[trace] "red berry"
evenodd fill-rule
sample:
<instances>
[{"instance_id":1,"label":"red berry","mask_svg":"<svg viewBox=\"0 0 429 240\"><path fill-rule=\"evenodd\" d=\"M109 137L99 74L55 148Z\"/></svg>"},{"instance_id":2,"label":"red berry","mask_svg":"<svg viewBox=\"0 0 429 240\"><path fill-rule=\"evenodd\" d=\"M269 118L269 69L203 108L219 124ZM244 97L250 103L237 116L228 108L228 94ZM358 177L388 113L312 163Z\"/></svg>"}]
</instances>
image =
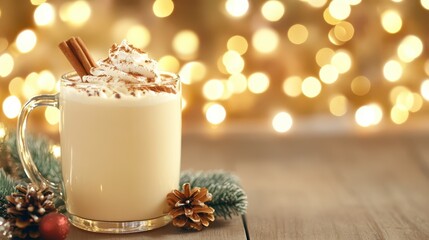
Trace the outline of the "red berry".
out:
<instances>
[{"instance_id":1,"label":"red berry","mask_svg":"<svg viewBox=\"0 0 429 240\"><path fill-rule=\"evenodd\" d=\"M65 240L70 230L70 225L66 216L62 214L58 213L49 213L43 217L39 225L39 229L42 239L47 240Z\"/></svg>"}]
</instances>

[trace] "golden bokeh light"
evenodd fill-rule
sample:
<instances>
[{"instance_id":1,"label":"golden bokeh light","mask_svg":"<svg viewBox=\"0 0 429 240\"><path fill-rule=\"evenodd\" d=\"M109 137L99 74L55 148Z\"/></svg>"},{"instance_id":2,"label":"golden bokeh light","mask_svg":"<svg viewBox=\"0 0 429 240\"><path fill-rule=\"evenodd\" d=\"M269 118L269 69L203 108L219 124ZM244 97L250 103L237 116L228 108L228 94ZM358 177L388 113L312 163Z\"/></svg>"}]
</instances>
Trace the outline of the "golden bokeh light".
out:
<instances>
[{"instance_id":1,"label":"golden bokeh light","mask_svg":"<svg viewBox=\"0 0 429 240\"><path fill-rule=\"evenodd\" d=\"M424 9L429 10L429 0L420 0L421 5Z\"/></svg>"},{"instance_id":2,"label":"golden bokeh light","mask_svg":"<svg viewBox=\"0 0 429 240\"><path fill-rule=\"evenodd\" d=\"M414 96L412 92L410 91L403 91L399 93L396 98L395 105L399 107L408 111L409 110L413 107L414 103Z\"/></svg>"},{"instance_id":3,"label":"golden bokeh light","mask_svg":"<svg viewBox=\"0 0 429 240\"><path fill-rule=\"evenodd\" d=\"M24 79L20 77L14 77L9 83L8 87L10 95L19 96L22 94L22 90L24 83Z\"/></svg>"},{"instance_id":4,"label":"golden bokeh light","mask_svg":"<svg viewBox=\"0 0 429 240\"><path fill-rule=\"evenodd\" d=\"M307 3L312 7L316 8L320 8L324 6L327 2L327 0L306 0Z\"/></svg>"},{"instance_id":5,"label":"golden bokeh light","mask_svg":"<svg viewBox=\"0 0 429 240\"><path fill-rule=\"evenodd\" d=\"M61 157L61 147L58 145L52 145L51 151L54 157L58 159L59 158Z\"/></svg>"},{"instance_id":6,"label":"golden bokeh light","mask_svg":"<svg viewBox=\"0 0 429 240\"><path fill-rule=\"evenodd\" d=\"M225 108L221 105L217 103L212 103L214 104L208 104L210 105L205 108L207 109L205 113L207 121L212 124L215 125L221 124L225 119L227 114Z\"/></svg>"},{"instance_id":7,"label":"golden bokeh light","mask_svg":"<svg viewBox=\"0 0 429 240\"><path fill-rule=\"evenodd\" d=\"M279 133L284 133L290 130L293 124L293 120L291 116L288 112L279 112L273 117L272 122L272 126L275 131Z\"/></svg>"},{"instance_id":8,"label":"golden bokeh light","mask_svg":"<svg viewBox=\"0 0 429 240\"><path fill-rule=\"evenodd\" d=\"M429 101L429 79L424 80L421 84L420 89L420 90L422 97L427 101Z\"/></svg>"},{"instance_id":9,"label":"golden bokeh light","mask_svg":"<svg viewBox=\"0 0 429 240\"><path fill-rule=\"evenodd\" d=\"M402 76L403 72L402 64L395 60L388 60L390 61L386 62L383 68L383 74L385 79L390 82L395 82L399 80Z\"/></svg>"},{"instance_id":10,"label":"golden bokeh light","mask_svg":"<svg viewBox=\"0 0 429 240\"><path fill-rule=\"evenodd\" d=\"M298 76L291 76L284 80L282 87L283 87L283 92L287 95L291 97L298 97L302 92L301 87L302 89L302 79Z\"/></svg>"},{"instance_id":11,"label":"golden bokeh light","mask_svg":"<svg viewBox=\"0 0 429 240\"><path fill-rule=\"evenodd\" d=\"M263 4L261 8L261 12L264 18L269 21L274 22L279 21L283 16L285 12L285 8L284 4L280 1L276 0L268 0Z\"/></svg>"},{"instance_id":12,"label":"golden bokeh light","mask_svg":"<svg viewBox=\"0 0 429 240\"><path fill-rule=\"evenodd\" d=\"M349 16L351 12L351 8L349 4L347 1L341 0L332 0L329 5L328 9L331 16L338 20L343 20L349 17Z\"/></svg>"},{"instance_id":13,"label":"golden bokeh light","mask_svg":"<svg viewBox=\"0 0 429 240\"><path fill-rule=\"evenodd\" d=\"M24 97L27 99L29 99L34 96L40 93L38 86L38 82L39 74L35 72L31 72L31 73L27 75L24 82L23 89L22 89Z\"/></svg>"},{"instance_id":14,"label":"golden bokeh light","mask_svg":"<svg viewBox=\"0 0 429 240\"><path fill-rule=\"evenodd\" d=\"M423 104L423 99L421 95L417 93L413 93L413 104L409 110L409 111L415 113L413 112L417 112L422 108Z\"/></svg>"},{"instance_id":15,"label":"golden bokeh light","mask_svg":"<svg viewBox=\"0 0 429 240\"><path fill-rule=\"evenodd\" d=\"M342 21L336 25L335 26L333 31L335 38L339 40L339 41L346 42L352 39L354 35L354 28L352 24L346 21Z\"/></svg>"},{"instance_id":16,"label":"golden bokeh light","mask_svg":"<svg viewBox=\"0 0 429 240\"><path fill-rule=\"evenodd\" d=\"M156 17L163 18L170 16L172 13L174 9L174 4L172 0L156 0L153 4L153 5L152 9Z\"/></svg>"},{"instance_id":17,"label":"golden bokeh light","mask_svg":"<svg viewBox=\"0 0 429 240\"><path fill-rule=\"evenodd\" d=\"M229 74L235 74L240 73L243 71L244 67L245 64L243 59L238 52L231 50L230 50L223 54L222 61L225 67L225 68Z\"/></svg>"},{"instance_id":18,"label":"golden bokeh light","mask_svg":"<svg viewBox=\"0 0 429 240\"><path fill-rule=\"evenodd\" d=\"M413 35L409 35L404 38L399 45L397 51L398 56L400 60L407 63L411 62L415 59L420 56L423 51L423 44L420 38L416 36Z\"/></svg>"},{"instance_id":19,"label":"golden bokeh light","mask_svg":"<svg viewBox=\"0 0 429 240\"><path fill-rule=\"evenodd\" d=\"M207 68L204 63L197 61L192 61L187 63L180 69L179 74L181 78L181 82L188 85L197 82L201 81L206 75L207 71Z\"/></svg>"},{"instance_id":20,"label":"golden bokeh light","mask_svg":"<svg viewBox=\"0 0 429 240\"><path fill-rule=\"evenodd\" d=\"M4 115L5 115L7 118L12 119L16 118L19 114L21 109L21 103L18 97L14 96L8 96L3 102L2 106Z\"/></svg>"},{"instance_id":21,"label":"golden bokeh light","mask_svg":"<svg viewBox=\"0 0 429 240\"><path fill-rule=\"evenodd\" d=\"M316 63L320 66L318 67L323 67L323 66L331 63L331 60L334 55L335 55L335 51L330 48L322 48L317 51L315 59L316 59Z\"/></svg>"},{"instance_id":22,"label":"golden bokeh light","mask_svg":"<svg viewBox=\"0 0 429 240\"><path fill-rule=\"evenodd\" d=\"M37 37L34 31L29 29L28 29L21 31L17 36L15 41L18 51L22 53L27 53L34 49L37 43Z\"/></svg>"},{"instance_id":23,"label":"golden bokeh light","mask_svg":"<svg viewBox=\"0 0 429 240\"><path fill-rule=\"evenodd\" d=\"M228 80L231 84L233 93L238 94L243 93L247 88L247 80L245 76L243 74L239 73L238 74L234 74L229 77Z\"/></svg>"},{"instance_id":24,"label":"golden bokeh light","mask_svg":"<svg viewBox=\"0 0 429 240\"><path fill-rule=\"evenodd\" d=\"M43 91L50 92L54 90L55 89L56 79L52 72L51 72L48 70L44 70L39 73L37 84L39 89Z\"/></svg>"},{"instance_id":25,"label":"golden bokeh light","mask_svg":"<svg viewBox=\"0 0 429 240\"><path fill-rule=\"evenodd\" d=\"M400 86L396 86L390 90L389 97L390 102L392 105L396 104L396 100L400 93L403 92L411 92L407 87L399 85Z\"/></svg>"},{"instance_id":26,"label":"golden bokeh light","mask_svg":"<svg viewBox=\"0 0 429 240\"><path fill-rule=\"evenodd\" d=\"M208 100L217 100L221 99L224 94L225 90L225 89L224 85L222 81L217 79L212 79L205 82L205 84L203 86L203 96Z\"/></svg>"},{"instance_id":27,"label":"golden bokeh light","mask_svg":"<svg viewBox=\"0 0 429 240\"><path fill-rule=\"evenodd\" d=\"M83 25L90 19L92 10L90 5L87 1L79 0L78 1L68 2L63 3L60 8L59 12L60 18L63 22L65 22L71 26L78 27Z\"/></svg>"},{"instance_id":28,"label":"golden bokeh light","mask_svg":"<svg viewBox=\"0 0 429 240\"><path fill-rule=\"evenodd\" d=\"M301 88L303 89L301 90L304 95L309 98L313 98L317 96L321 93L322 88L322 84L321 83L317 78L313 77L308 77L303 80Z\"/></svg>"},{"instance_id":29,"label":"golden bokeh light","mask_svg":"<svg viewBox=\"0 0 429 240\"><path fill-rule=\"evenodd\" d=\"M319 75L321 81L327 84L331 84L338 80L338 76L339 78L339 73L336 67L332 65L328 64L320 68Z\"/></svg>"},{"instance_id":30,"label":"golden bokeh light","mask_svg":"<svg viewBox=\"0 0 429 240\"><path fill-rule=\"evenodd\" d=\"M335 95L334 98L333 96L329 102L329 109L332 115L337 116L342 116L346 114L347 112L347 98L343 95Z\"/></svg>"},{"instance_id":31,"label":"golden bokeh light","mask_svg":"<svg viewBox=\"0 0 429 240\"><path fill-rule=\"evenodd\" d=\"M329 8L326 8L323 13L323 17L326 23L330 24L331 25L335 25L341 22L341 20L334 18L331 14L329 10Z\"/></svg>"},{"instance_id":32,"label":"golden bokeh light","mask_svg":"<svg viewBox=\"0 0 429 240\"><path fill-rule=\"evenodd\" d=\"M381 15L381 22L383 29L387 32L391 34L394 34L400 31L402 27L402 19L399 13L395 10L385 10Z\"/></svg>"},{"instance_id":33,"label":"golden bokeh light","mask_svg":"<svg viewBox=\"0 0 429 240\"><path fill-rule=\"evenodd\" d=\"M0 123L0 139L2 140L6 135L6 129L3 123Z\"/></svg>"},{"instance_id":34,"label":"golden bokeh light","mask_svg":"<svg viewBox=\"0 0 429 240\"><path fill-rule=\"evenodd\" d=\"M240 17L244 16L248 11L249 7L249 3L248 0L226 0L225 4L225 8L227 12L230 16L237 17L237 18Z\"/></svg>"},{"instance_id":35,"label":"golden bokeh light","mask_svg":"<svg viewBox=\"0 0 429 240\"><path fill-rule=\"evenodd\" d=\"M292 26L291 26L288 31L288 38L290 42L297 45L302 44L307 41L309 33L306 26L300 24L296 24Z\"/></svg>"},{"instance_id":36,"label":"golden bokeh light","mask_svg":"<svg viewBox=\"0 0 429 240\"><path fill-rule=\"evenodd\" d=\"M363 1L361 0L345 0L349 3L347 4L353 5L357 5L361 3Z\"/></svg>"},{"instance_id":37,"label":"golden bokeh light","mask_svg":"<svg viewBox=\"0 0 429 240\"><path fill-rule=\"evenodd\" d=\"M52 25L55 20L55 10L53 6L51 4L47 3L43 3L39 5L34 12L34 16L33 17L36 24L36 25L41 26L47 26Z\"/></svg>"},{"instance_id":38,"label":"golden bokeh light","mask_svg":"<svg viewBox=\"0 0 429 240\"><path fill-rule=\"evenodd\" d=\"M174 72L178 72L180 67L180 63L178 59L175 57L171 55L167 55L162 57L161 57L158 62L158 66L161 70L165 71Z\"/></svg>"},{"instance_id":39,"label":"golden bokeh light","mask_svg":"<svg viewBox=\"0 0 429 240\"><path fill-rule=\"evenodd\" d=\"M253 34L252 39L252 46L259 52L265 54L273 52L278 46L279 42L279 37L278 33L274 30L270 28L263 28L259 29Z\"/></svg>"},{"instance_id":40,"label":"golden bokeh light","mask_svg":"<svg viewBox=\"0 0 429 240\"><path fill-rule=\"evenodd\" d=\"M39 5L46 2L48 0L30 0L31 4L34 5Z\"/></svg>"},{"instance_id":41,"label":"golden bokeh light","mask_svg":"<svg viewBox=\"0 0 429 240\"><path fill-rule=\"evenodd\" d=\"M371 83L369 79L364 76L359 76L355 78L354 78L351 83L351 89L354 94L358 96L363 96L367 94L370 90L371 88Z\"/></svg>"},{"instance_id":42,"label":"golden bokeh light","mask_svg":"<svg viewBox=\"0 0 429 240\"><path fill-rule=\"evenodd\" d=\"M228 39L227 44L227 49L230 50L238 52L241 55L245 54L247 51L248 47L248 43L246 39L242 36L238 35L235 35Z\"/></svg>"},{"instance_id":43,"label":"golden bokeh light","mask_svg":"<svg viewBox=\"0 0 429 240\"><path fill-rule=\"evenodd\" d=\"M264 92L268 89L270 82L269 78L265 73L259 72L258 72L251 74L248 78L248 87L249 91L256 94L260 94Z\"/></svg>"},{"instance_id":44,"label":"golden bokeh light","mask_svg":"<svg viewBox=\"0 0 429 240\"><path fill-rule=\"evenodd\" d=\"M188 30L182 30L175 35L172 43L173 49L179 57L185 60L189 60L195 58L198 50L199 48L199 40L198 36L194 31Z\"/></svg>"},{"instance_id":45,"label":"golden bokeh light","mask_svg":"<svg viewBox=\"0 0 429 240\"><path fill-rule=\"evenodd\" d=\"M6 53L5 53L1 55L0 56L0 77L6 77L13 71L14 65L14 60L10 54Z\"/></svg>"},{"instance_id":46,"label":"golden bokeh light","mask_svg":"<svg viewBox=\"0 0 429 240\"><path fill-rule=\"evenodd\" d=\"M368 127L378 125L381 121L383 117L383 112L381 108L378 104L370 104L363 106L358 109L355 114L355 120L358 125L362 127Z\"/></svg>"},{"instance_id":47,"label":"golden bokeh light","mask_svg":"<svg viewBox=\"0 0 429 240\"><path fill-rule=\"evenodd\" d=\"M128 42L138 48L142 49L147 47L150 42L151 38L150 32L149 31L145 26L141 25L132 25L128 30L126 34L126 38Z\"/></svg>"},{"instance_id":48,"label":"golden bokeh light","mask_svg":"<svg viewBox=\"0 0 429 240\"><path fill-rule=\"evenodd\" d=\"M350 54L345 50L339 50L332 56L331 60L331 64L337 68L338 72L342 74L348 72L351 68L352 64L352 60Z\"/></svg>"},{"instance_id":49,"label":"golden bokeh light","mask_svg":"<svg viewBox=\"0 0 429 240\"><path fill-rule=\"evenodd\" d=\"M59 123L60 117L60 112L58 108L49 106L45 108L45 118L47 122L51 125L55 125Z\"/></svg>"},{"instance_id":50,"label":"golden bokeh light","mask_svg":"<svg viewBox=\"0 0 429 240\"><path fill-rule=\"evenodd\" d=\"M390 112L390 115L392 122L399 125L405 123L407 120L409 116L409 111L396 105L394 106L393 106Z\"/></svg>"}]
</instances>

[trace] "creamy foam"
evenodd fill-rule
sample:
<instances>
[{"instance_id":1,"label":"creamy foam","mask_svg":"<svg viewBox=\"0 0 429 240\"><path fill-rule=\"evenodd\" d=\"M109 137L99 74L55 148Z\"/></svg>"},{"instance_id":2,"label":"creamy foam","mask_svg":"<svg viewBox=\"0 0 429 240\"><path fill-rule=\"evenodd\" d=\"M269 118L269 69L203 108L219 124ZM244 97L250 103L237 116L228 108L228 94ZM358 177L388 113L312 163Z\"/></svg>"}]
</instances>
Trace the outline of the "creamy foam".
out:
<instances>
[{"instance_id":1,"label":"creamy foam","mask_svg":"<svg viewBox=\"0 0 429 240\"><path fill-rule=\"evenodd\" d=\"M97 62L98 66L91 69L91 75L87 75L82 78L76 77L69 78L64 86L77 90L77 92L82 93L88 96L94 96L108 98L115 98L119 99L125 96L139 97L149 95L153 95L159 93L166 93L175 94L178 92L179 84L177 80L178 76L170 74L163 73L159 71L157 61L149 57L148 53L134 47L124 39L119 45L115 44L109 49L109 53L107 58Z\"/></svg>"}]
</instances>

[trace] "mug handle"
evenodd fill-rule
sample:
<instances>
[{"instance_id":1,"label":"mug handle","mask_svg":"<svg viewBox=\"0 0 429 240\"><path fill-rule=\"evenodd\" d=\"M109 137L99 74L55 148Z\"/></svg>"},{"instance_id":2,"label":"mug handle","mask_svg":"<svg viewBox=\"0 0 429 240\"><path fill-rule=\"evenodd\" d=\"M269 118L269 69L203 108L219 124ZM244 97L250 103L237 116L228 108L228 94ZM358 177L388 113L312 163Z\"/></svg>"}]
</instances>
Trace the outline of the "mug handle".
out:
<instances>
[{"instance_id":1,"label":"mug handle","mask_svg":"<svg viewBox=\"0 0 429 240\"><path fill-rule=\"evenodd\" d=\"M27 122L27 118L32 110L40 106L50 106L59 108L59 94L54 95L42 95L36 96L32 98L26 103L22 109L18 119L17 134L17 144L18 152L22 165L27 176L32 182L38 186L48 186L54 190L59 190L59 185L45 178L39 171L33 160L25 140L25 134Z\"/></svg>"}]
</instances>

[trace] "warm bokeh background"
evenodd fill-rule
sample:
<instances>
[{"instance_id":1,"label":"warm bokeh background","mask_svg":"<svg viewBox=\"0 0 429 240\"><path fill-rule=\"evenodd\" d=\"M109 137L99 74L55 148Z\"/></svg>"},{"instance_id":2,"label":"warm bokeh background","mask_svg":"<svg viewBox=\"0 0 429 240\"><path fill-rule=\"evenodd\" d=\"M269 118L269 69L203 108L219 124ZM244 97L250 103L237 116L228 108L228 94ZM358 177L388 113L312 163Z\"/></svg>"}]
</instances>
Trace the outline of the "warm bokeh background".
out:
<instances>
[{"instance_id":1,"label":"warm bokeh background","mask_svg":"<svg viewBox=\"0 0 429 240\"><path fill-rule=\"evenodd\" d=\"M269 0L265 1L231 0L213 1L191 0L122 1L106 0L84 1L0 0L0 125L15 127L17 114L25 101L38 94L56 93L60 75L72 69L57 47L58 43L72 36L81 36L96 59L105 57L111 44L125 38L135 46L145 49L153 58L158 59L162 69L180 73L183 81L183 113L185 130L195 127L220 129L229 124L234 126L246 122L253 122L277 132L287 132L309 122L319 129L325 128L325 122L330 122L332 129L342 126L359 131L387 126L393 127L410 126L426 118L429 108L429 57L428 44L429 0L365 0ZM31 129L49 134L57 134L58 112L55 108L41 108L31 115Z\"/></svg>"}]
</instances>

